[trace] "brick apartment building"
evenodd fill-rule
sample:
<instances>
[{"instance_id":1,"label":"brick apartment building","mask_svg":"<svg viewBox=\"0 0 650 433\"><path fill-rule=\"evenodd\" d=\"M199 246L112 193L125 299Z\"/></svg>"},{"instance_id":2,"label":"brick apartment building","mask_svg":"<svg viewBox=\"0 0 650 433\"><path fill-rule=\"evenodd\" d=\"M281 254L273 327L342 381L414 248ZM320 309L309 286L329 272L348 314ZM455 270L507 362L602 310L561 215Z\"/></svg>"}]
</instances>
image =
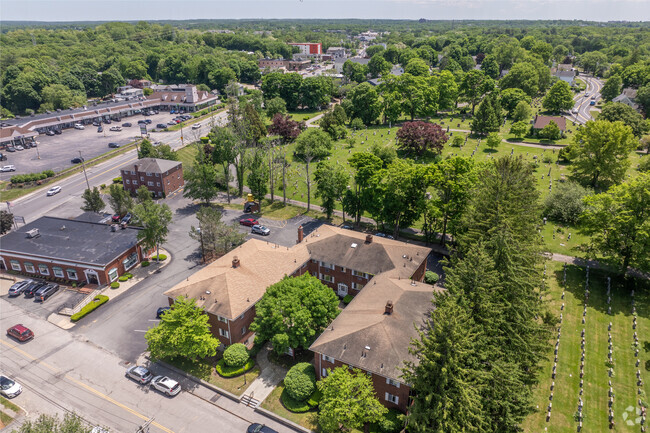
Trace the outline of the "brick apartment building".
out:
<instances>
[{"instance_id":1,"label":"brick apartment building","mask_svg":"<svg viewBox=\"0 0 650 433\"><path fill-rule=\"evenodd\" d=\"M83 215L74 220L44 216L16 230L4 235L0 239L0 269L13 271L27 276L76 283L84 282L88 284L105 285L117 280L119 276L136 266L146 254L138 244L137 235L139 229L134 227L117 228L107 224L83 219Z\"/></svg>"},{"instance_id":2,"label":"brick apartment building","mask_svg":"<svg viewBox=\"0 0 650 433\"><path fill-rule=\"evenodd\" d=\"M203 307L208 315L212 332L225 346L238 342L251 343L253 336L249 329L255 317L255 305L262 297L268 287L286 276L297 276L307 273L317 277L340 296L353 295L354 299L310 348L315 353L315 365L319 378L327 374L327 369L342 365L358 367L371 374L380 399L388 406L406 411L409 389L399 378L402 360L411 359L408 350L410 339L417 336L412 324L420 323L431 306L432 293L440 288L422 283L430 249L401 242L325 225L305 237L301 227L298 232L298 243L291 247L283 247L253 238L191 276L165 293L171 306L177 297L182 296L195 299L198 306ZM391 302L391 314L386 314L386 303ZM363 349L366 353L362 362L358 359ZM371 328L376 335L367 335Z\"/></svg>"},{"instance_id":3,"label":"brick apartment building","mask_svg":"<svg viewBox=\"0 0 650 433\"><path fill-rule=\"evenodd\" d=\"M176 191L184 185L182 166L182 162L153 158L142 158L131 164L125 166L120 169L124 190L134 194L140 186L145 186L157 197L165 197Z\"/></svg>"}]
</instances>

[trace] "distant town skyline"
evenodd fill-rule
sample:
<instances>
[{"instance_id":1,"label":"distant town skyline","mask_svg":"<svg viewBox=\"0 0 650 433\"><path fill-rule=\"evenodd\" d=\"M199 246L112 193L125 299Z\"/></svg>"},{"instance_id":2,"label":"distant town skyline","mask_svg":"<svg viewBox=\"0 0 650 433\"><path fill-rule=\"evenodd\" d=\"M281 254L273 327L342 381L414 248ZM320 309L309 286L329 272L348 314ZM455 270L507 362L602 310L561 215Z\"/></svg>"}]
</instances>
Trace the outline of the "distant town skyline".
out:
<instances>
[{"instance_id":1,"label":"distant town skyline","mask_svg":"<svg viewBox=\"0 0 650 433\"><path fill-rule=\"evenodd\" d=\"M350 18L369 19L409 19L450 20L454 19L491 20L520 19L527 20L553 20L622 21L650 21L650 1L640 0L434 0L254 0L180 0L0 0L0 20L5 21L118 21L151 20L234 19L342 19Z\"/></svg>"}]
</instances>

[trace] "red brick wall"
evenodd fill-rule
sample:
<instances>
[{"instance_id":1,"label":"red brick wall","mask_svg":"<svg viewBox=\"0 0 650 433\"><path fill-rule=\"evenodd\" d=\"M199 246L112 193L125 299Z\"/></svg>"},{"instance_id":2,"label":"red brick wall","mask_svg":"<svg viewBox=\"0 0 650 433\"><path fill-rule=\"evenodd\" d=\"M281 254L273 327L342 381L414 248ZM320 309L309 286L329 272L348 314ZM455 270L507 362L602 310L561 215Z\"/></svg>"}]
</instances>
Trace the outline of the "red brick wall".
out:
<instances>
[{"instance_id":1,"label":"red brick wall","mask_svg":"<svg viewBox=\"0 0 650 433\"><path fill-rule=\"evenodd\" d=\"M318 278L319 274L326 275L331 275L334 279L334 284L321 279L321 282L336 291L338 291L338 284L341 283L348 285L348 293L353 296L359 293L360 290L354 289L352 287L352 283L360 284L365 286L373 275L368 275L368 278L352 275L352 270L336 265L332 269L321 267L319 262L317 261L310 260L307 265L307 271Z\"/></svg>"},{"instance_id":2,"label":"red brick wall","mask_svg":"<svg viewBox=\"0 0 650 433\"><path fill-rule=\"evenodd\" d=\"M166 196L179 189L184 185L184 180L183 176L182 165L180 165L166 173L162 173L162 180L163 190Z\"/></svg>"},{"instance_id":3,"label":"red brick wall","mask_svg":"<svg viewBox=\"0 0 650 433\"><path fill-rule=\"evenodd\" d=\"M176 190L184 185L184 180L182 170L182 164L171 170L166 174L152 173L148 176L145 172L136 171L134 176L131 171L121 171L123 182L123 189L134 194L140 186L144 185L157 196L160 196L160 193L167 195ZM153 182L153 185L149 185L148 182ZM133 184L135 180L138 184Z\"/></svg>"},{"instance_id":4,"label":"red brick wall","mask_svg":"<svg viewBox=\"0 0 650 433\"><path fill-rule=\"evenodd\" d=\"M420 281L420 282L424 281L424 278L426 270L427 261L426 258L418 268L417 268L412 277L413 280Z\"/></svg>"},{"instance_id":5,"label":"red brick wall","mask_svg":"<svg viewBox=\"0 0 650 433\"><path fill-rule=\"evenodd\" d=\"M387 383L386 377L374 373L370 373L371 378L377 397L382 404L389 409L394 408L406 414L408 405L410 389L406 384L400 383L399 388ZM323 368L331 370L340 367L347 367L347 365L337 360L332 363L323 359L322 354L314 352L314 364L316 371L317 380L321 380ZM386 399L386 392L398 397L398 405ZM368 374L366 370L360 368L358 369Z\"/></svg>"}]
</instances>

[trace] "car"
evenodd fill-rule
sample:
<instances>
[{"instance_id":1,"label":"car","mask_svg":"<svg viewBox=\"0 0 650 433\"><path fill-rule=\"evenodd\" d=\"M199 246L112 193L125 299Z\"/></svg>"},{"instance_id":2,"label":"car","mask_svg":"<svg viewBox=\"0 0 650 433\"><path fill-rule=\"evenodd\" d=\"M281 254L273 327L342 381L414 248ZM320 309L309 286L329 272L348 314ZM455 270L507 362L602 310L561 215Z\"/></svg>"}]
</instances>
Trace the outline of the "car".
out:
<instances>
[{"instance_id":1,"label":"car","mask_svg":"<svg viewBox=\"0 0 650 433\"><path fill-rule=\"evenodd\" d=\"M342 228L345 229L349 230L353 230L353 227L349 225L345 224L347 225L343 225Z\"/></svg>"},{"instance_id":2,"label":"car","mask_svg":"<svg viewBox=\"0 0 650 433\"><path fill-rule=\"evenodd\" d=\"M128 225L132 219L132 215L131 213L127 213L121 220L122 223L127 223Z\"/></svg>"},{"instance_id":3,"label":"car","mask_svg":"<svg viewBox=\"0 0 650 433\"><path fill-rule=\"evenodd\" d=\"M123 127L132 127L132 124L130 122L126 122L121 125Z\"/></svg>"},{"instance_id":4,"label":"car","mask_svg":"<svg viewBox=\"0 0 650 433\"><path fill-rule=\"evenodd\" d=\"M585 97L589 97L590 96L590 92L585 92Z\"/></svg>"},{"instance_id":5,"label":"car","mask_svg":"<svg viewBox=\"0 0 650 433\"><path fill-rule=\"evenodd\" d=\"M177 122L173 120L171 121L170 122L169 120L168 125L175 125Z\"/></svg>"},{"instance_id":6,"label":"car","mask_svg":"<svg viewBox=\"0 0 650 433\"><path fill-rule=\"evenodd\" d=\"M144 119L138 120L137 124L138 123L139 124L146 124L145 120Z\"/></svg>"},{"instance_id":7,"label":"car","mask_svg":"<svg viewBox=\"0 0 650 433\"><path fill-rule=\"evenodd\" d=\"M19 395L22 391L21 385L17 383L13 380L3 375L0 375L0 393L8 398L13 398Z\"/></svg>"},{"instance_id":8,"label":"car","mask_svg":"<svg viewBox=\"0 0 650 433\"><path fill-rule=\"evenodd\" d=\"M395 238L391 235L389 235L379 232L375 234L375 236L389 239L393 239Z\"/></svg>"},{"instance_id":9,"label":"car","mask_svg":"<svg viewBox=\"0 0 650 433\"><path fill-rule=\"evenodd\" d=\"M38 143L39 142L33 141L31 142L29 142L25 144L26 147L30 147L33 148L37 147Z\"/></svg>"},{"instance_id":10,"label":"car","mask_svg":"<svg viewBox=\"0 0 650 433\"><path fill-rule=\"evenodd\" d=\"M73 158L71 161L72 164L77 164L81 163L85 161L83 157L75 157L77 158Z\"/></svg>"},{"instance_id":11,"label":"car","mask_svg":"<svg viewBox=\"0 0 650 433\"><path fill-rule=\"evenodd\" d=\"M79 130L83 130L85 129L84 125L77 123L78 124L74 124L74 128Z\"/></svg>"},{"instance_id":12,"label":"car","mask_svg":"<svg viewBox=\"0 0 650 433\"><path fill-rule=\"evenodd\" d=\"M156 376L151 380L150 387L151 387L169 396L174 396L181 392L181 385L176 381L166 376Z\"/></svg>"},{"instance_id":13,"label":"car","mask_svg":"<svg viewBox=\"0 0 650 433\"><path fill-rule=\"evenodd\" d=\"M132 379L141 384L146 384L152 380L153 376L149 370L145 367L136 365L131 367L127 369L126 373L126 377Z\"/></svg>"},{"instance_id":14,"label":"car","mask_svg":"<svg viewBox=\"0 0 650 433\"><path fill-rule=\"evenodd\" d=\"M7 160L7 156L0 152L0 161L2 161Z\"/></svg>"},{"instance_id":15,"label":"car","mask_svg":"<svg viewBox=\"0 0 650 433\"><path fill-rule=\"evenodd\" d=\"M10 297L12 297L20 295L28 285L34 282L33 280L24 280L15 283L9 288L8 295Z\"/></svg>"},{"instance_id":16,"label":"car","mask_svg":"<svg viewBox=\"0 0 650 433\"><path fill-rule=\"evenodd\" d=\"M96 127L98 127L102 124L98 121L94 121L92 125Z\"/></svg>"},{"instance_id":17,"label":"car","mask_svg":"<svg viewBox=\"0 0 650 433\"><path fill-rule=\"evenodd\" d=\"M578 113L578 109L577 108L573 108L571 111L571 113L576 114Z\"/></svg>"},{"instance_id":18,"label":"car","mask_svg":"<svg viewBox=\"0 0 650 433\"><path fill-rule=\"evenodd\" d=\"M111 148L119 148L120 146L120 144L118 143L112 142L108 144L108 147Z\"/></svg>"},{"instance_id":19,"label":"car","mask_svg":"<svg viewBox=\"0 0 650 433\"><path fill-rule=\"evenodd\" d=\"M183 121L180 119L178 119L174 122L177 124L181 123Z\"/></svg>"},{"instance_id":20,"label":"car","mask_svg":"<svg viewBox=\"0 0 650 433\"><path fill-rule=\"evenodd\" d=\"M0 167L0 172L7 172L16 171L16 169L14 165L6 165L1 168Z\"/></svg>"},{"instance_id":21,"label":"car","mask_svg":"<svg viewBox=\"0 0 650 433\"><path fill-rule=\"evenodd\" d=\"M109 124L113 123L112 122L111 119L106 119L104 122L104 123Z\"/></svg>"},{"instance_id":22,"label":"car","mask_svg":"<svg viewBox=\"0 0 650 433\"><path fill-rule=\"evenodd\" d=\"M168 126L166 124L160 123L155 126L160 129L164 129Z\"/></svg>"},{"instance_id":23,"label":"car","mask_svg":"<svg viewBox=\"0 0 650 433\"><path fill-rule=\"evenodd\" d=\"M201 128L201 124L199 123L194 123L196 124L192 125L192 129L199 129Z\"/></svg>"},{"instance_id":24,"label":"car","mask_svg":"<svg viewBox=\"0 0 650 433\"><path fill-rule=\"evenodd\" d=\"M252 423L249 427L248 426L247 433L278 433L277 431L263 424L256 423Z\"/></svg>"},{"instance_id":25,"label":"car","mask_svg":"<svg viewBox=\"0 0 650 433\"><path fill-rule=\"evenodd\" d=\"M18 324L13 326L7 330L7 335L16 339L22 342L24 342L30 339L34 338L34 333L22 324Z\"/></svg>"},{"instance_id":26,"label":"car","mask_svg":"<svg viewBox=\"0 0 650 433\"><path fill-rule=\"evenodd\" d=\"M252 226L252 228L251 233L255 234L259 234L265 236L269 235L270 233L270 229L266 228L265 226L257 224L259 225L257 225Z\"/></svg>"},{"instance_id":27,"label":"car","mask_svg":"<svg viewBox=\"0 0 650 433\"><path fill-rule=\"evenodd\" d=\"M113 223L119 223L121 221L122 217L120 214L114 214L111 219Z\"/></svg>"},{"instance_id":28,"label":"car","mask_svg":"<svg viewBox=\"0 0 650 433\"><path fill-rule=\"evenodd\" d=\"M175 114L176 111L173 109L171 109L170 112L170 114Z\"/></svg>"},{"instance_id":29,"label":"car","mask_svg":"<svg viewBox=\"0 0 650 433\"><path fill-rule=\"evenodd\" d=\"M62 189L60 186L54 186L47 191L47 196L52 196L59 193Z\"/></svg>"},{"instance_id":30,"label":"car","mask_svg":"<svg viewBox=\"0 0 650 433\"><path fill-rule=\"evenodd\" d=\"M145 124L151 124L152 122L152 120L150 119L145 119Z\"/></svg>"},{"instance_id":31,"label":"car","mask_svg":"<svg viewBox=\"0 0 650 433\"><path fill-rule=\"evenodd\" d=\"M121 126L112 126L110 129L110 131L116 131L118 132L122 130Z\"/></svg>"},{"instance_id":32,"label":"car","mask_svg":"<svg viewBox=\"0 0 650 433\"><path fill-rule=\"evenodd\" d=\"M90 433L110 433L109 430L103 429L105 428L98 426L94 426Z\"/></svg>"},{"instance_id":33,"label":"car","mask_svg":"<svg viewBox=\"0 0 650 433\"><path fill-rule=\"evenodd\" d=\"M591 98L593 100L597 99L596 98L596 95L592 95Z\"/></svg>"},{"instance_id":34,"label":"car","mask_svg":"<svg viewBox=\"0 0 650 433\"><path fill-rule=\"evenodd\" d=\"M48 136L54 136L55 134L53 130L47 130L45 134Z\"/></svg>"},{"instance_id":35,"label":"car","mask_svg":"<svg viewBox=\"0 0 650 433\"><path fill-rule=\"evenodd\" d=\"M12 146L7 146L5 150L8 152L14 152L17 150Z\"/></svg>"},{"instance_id":36,"label":"car","mask_svg":"<svg viewBox=\"0 0 650 433\"><path fill-rule=\"evenodd\" d=\"M39 290L35 295L36 299L41 301L42 303L54 294L59 290L59 285L55 283L50 283L44 287Z\"/></svg>"},{"instance_id":37,"label":"car","mask_svg":"<svg viewBox=\"0 0 650 433\"><path fill-rule=\"evenodd\" d=\"M21 145L16 145L14 146L15 150L20 151L24 150L25 148Z\"/></svg>"},{"instance_id":38,"label":"car","mask_svg":"<svg viewBox=\"0 0 650 433\"><path fill-rule=\"evenodd\" d=\"M43 288L48 283L38 281L34 281L34 282L25 287L24 291L23 289L24 297L28 299L35 297L36 292Z\"/></svg>"},{"instance_id":39,"label":"car","mask_svg":"<svg viewBox=\"0 0 650 433\"><path fill-rule=\"evenodd\" d=\"M57 135L61 135L62 133L61 129L55 129L54 132Z\"/></svg>"},{"instance_id":40,"label":"car","mask_svg":"<svg viewBox=\"0 0 650 433\"><path fill-rule=\"evenodd\" d=\"M103 128L102 126L98 126L97 131L99 133L103 132Z\"/></svg>"},{"instance_id":41,"label":"car","mask_svg":"<svg viewBox=\"0 0 650 433\"><path fill-rule=\"evenodd\" d=\"M153 110L153 114L155 115L159 114L158 110Z\"/></svg>"},{"instance_id":42,"label":"car","mask_svg":"<svg viewBox=\"0 0 650 433\"><path fill-rule=\"evenodd\" d=\"M239 221L240 225L249 226L251 227L258 224L258 221L253 218L244 218L246 219L242 219Z\"/></svg>"},{"instance_id":43,"label":"car","mask_svg":"<svg viewBox=\"0 0 650 433\"><path fill-rule=\"evenodd\" d=\"M590 102L590 106L592 106L596 105L596 101L595 100L591 100Z\"/></svg>"},{"instance_id":44,"label":"car","mask_svg":"<svg viewBox=\"0 0 650 433\"><path fill-rule=\"evenodd\" d=\"M156 319L160 319L167 311L171 310L171 307L167 306L165 307L159 307L157 310L156 315Z\"/></svg>"}]
</instances>

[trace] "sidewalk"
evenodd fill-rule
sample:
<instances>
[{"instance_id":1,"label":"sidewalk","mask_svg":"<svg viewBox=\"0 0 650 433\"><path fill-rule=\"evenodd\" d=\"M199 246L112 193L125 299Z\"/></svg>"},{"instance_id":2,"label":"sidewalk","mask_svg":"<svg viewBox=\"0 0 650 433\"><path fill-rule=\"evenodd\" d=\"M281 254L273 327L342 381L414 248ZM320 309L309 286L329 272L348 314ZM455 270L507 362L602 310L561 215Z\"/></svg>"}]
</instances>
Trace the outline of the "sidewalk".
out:
<instances>
[{"instance_id":1,"label":"sidewalk","mask_svg":"<svg viewBox=\"0 0 650 433\"><path fill-rule=\"evenodd\" d=\"M285 377L287 370L282 367L272 363L268 359L268 355L271 351L270 343L267 342L257 355L256 359L261 371L261 373L246 390L241 399L247 405L255 407L270 395L273 390Z\"/></svg>"}]
</instances>

